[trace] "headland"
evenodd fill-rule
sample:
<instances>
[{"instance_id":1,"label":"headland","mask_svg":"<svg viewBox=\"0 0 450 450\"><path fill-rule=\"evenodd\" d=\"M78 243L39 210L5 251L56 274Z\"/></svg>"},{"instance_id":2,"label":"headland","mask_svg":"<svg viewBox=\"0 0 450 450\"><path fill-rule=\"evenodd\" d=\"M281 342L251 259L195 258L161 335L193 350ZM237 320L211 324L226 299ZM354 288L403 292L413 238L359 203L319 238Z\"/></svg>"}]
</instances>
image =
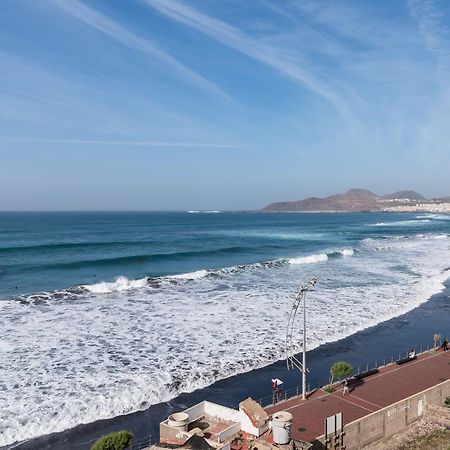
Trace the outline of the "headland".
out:
<instances>
[{"instance_id":1,"label":"headland","mask_svg":"<svg viewBox=\"0 0 450 450\"><path fill-rule=\"evenodd\" d=\"M324 198L314 197L293 201L288 201L272 203L264 207L261 211L268 212L412 212L435 213L450 213L450 201L449 197L445 197L428 199L414 191L400 191L382 196L377 195L370 191L365 189L351 189L344 193L329 196Z\"/></svg>"}]
</instances>

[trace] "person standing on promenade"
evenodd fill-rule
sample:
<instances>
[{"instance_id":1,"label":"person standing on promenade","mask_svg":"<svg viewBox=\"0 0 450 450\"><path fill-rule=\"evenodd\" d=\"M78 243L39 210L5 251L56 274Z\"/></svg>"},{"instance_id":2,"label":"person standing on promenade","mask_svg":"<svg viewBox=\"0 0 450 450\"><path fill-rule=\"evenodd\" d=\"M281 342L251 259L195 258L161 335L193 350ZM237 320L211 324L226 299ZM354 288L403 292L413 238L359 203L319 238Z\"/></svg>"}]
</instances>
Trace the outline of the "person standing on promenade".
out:
<instances>
[{"instance_id":1,"label":"person standing on promenade","mask_svg":"<svg viewBox=\"0 0 450 450\"><path fill-rule=\"evenodd\" d=\"M447 351L448 349L448 343L447 339L444 339L443 344L442 342L442 347L443 351Z\"/></svg>"},{"instance_id":2,"label":"person standing on promenade","mask_svg":"<svg viewBox=\"0 0 450 450\"><path fill-rule=\"evenodd\" d=\"M280 401L282 392L281 388L279 387L283 382L280 380L276 378L277 379L272 379L273 400L273 404L277 403Z\"/></svg>"},{"instance_id":3,"label":"person standing on promenade","mask_svg":"<svg viewBox=\"0 0 450 450\"><path fill-rule=\"evenodd\" d=\"M347 377L343 380L343 396L349 395L349 381Z\"/></svg>"}]
</instances>

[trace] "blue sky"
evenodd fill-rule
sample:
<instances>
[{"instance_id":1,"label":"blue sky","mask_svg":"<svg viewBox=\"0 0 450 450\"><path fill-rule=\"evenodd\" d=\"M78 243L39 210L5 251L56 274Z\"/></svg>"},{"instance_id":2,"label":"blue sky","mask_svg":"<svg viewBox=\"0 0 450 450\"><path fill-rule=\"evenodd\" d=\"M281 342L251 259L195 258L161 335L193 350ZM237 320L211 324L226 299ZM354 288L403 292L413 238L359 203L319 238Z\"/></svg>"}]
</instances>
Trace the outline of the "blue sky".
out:
<instances>
[{"instance_id":1,"label":"blue sky","mask_svg":"<svg viewBox=\"0 0 450 450\"><path fill-rule=\"evenodd\" d=\"M2 0L0 23L0 210L196 209L253 209L278 200L293 200L311 195L322 196L363 186L381 194L402 189L415 189L427 196L450 195L450 2L443 0L379 1L265 0Z\"/></svg>"}]
</instances>

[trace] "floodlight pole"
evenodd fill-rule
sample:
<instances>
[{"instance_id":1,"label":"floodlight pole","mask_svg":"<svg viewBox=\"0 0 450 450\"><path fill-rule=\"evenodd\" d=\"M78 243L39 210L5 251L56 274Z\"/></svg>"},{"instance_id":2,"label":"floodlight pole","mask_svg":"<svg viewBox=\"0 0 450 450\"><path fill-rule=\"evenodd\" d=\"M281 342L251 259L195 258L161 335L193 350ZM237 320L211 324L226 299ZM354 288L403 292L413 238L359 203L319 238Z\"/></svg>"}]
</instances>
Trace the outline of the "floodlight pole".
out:
<instances>
[{"instance_id":1,"label":"floodlight pole","mask_svg":"<svg viewBox=\"0 0 450 450\"><path fill-rule=\"evenodd\" d=\"M306 401L307 385L307 380L306 353L306 292L310 289L314 287L317 281L316 276L302 286L294 301L288 321L286 341L286 358L288 370L295 367L299 369L302 375L302 399ZM302 363L294 356L293 336L295 325L295 320L298 309L302 305L303 315L303 330Z\"/></svg>"},{"instance_id":2,"label":"floodlight pole","mask_svg":"<svg viewBox=\"0 0 450 450\"><path fill-rule=\"evenodd\" d=\"M302 364L302 370L301 368L302 376L302 399L305 400L307 399L306 392L307 394L307 377L306 354L306 322L307 324L306 317L306 294L309 289L315 286L316 282L317 282L317 278L313 278L307 282L302 288L303 294L303 341Z\"/></svg>"},{"instance_id":3,"label":"floodlight pole","mask_svg":"<svg viewBox=\"0 0 450 450\"><path fill-rule=\"evenodd\" d=\"M306 378L306 322L306 289L303 296L303 347L302 370L302 400L306 400L307 381Z\"/></svg>"}]
</instances>

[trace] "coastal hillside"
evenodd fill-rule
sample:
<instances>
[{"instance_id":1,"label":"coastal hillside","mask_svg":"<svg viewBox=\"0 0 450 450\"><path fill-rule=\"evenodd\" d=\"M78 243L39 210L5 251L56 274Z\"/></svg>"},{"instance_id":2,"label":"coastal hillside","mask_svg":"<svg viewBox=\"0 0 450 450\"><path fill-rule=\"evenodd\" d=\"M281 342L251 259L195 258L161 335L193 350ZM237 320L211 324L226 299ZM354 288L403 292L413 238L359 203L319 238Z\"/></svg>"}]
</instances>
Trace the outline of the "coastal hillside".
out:
<instances>
[{"instance_id":1,"label":"coastal hillside","mask_svg":"<svg viewBox=\"0 0 450 450\"><path fill-rule=\"evenodd\" d=\"M425 197L418 193L414 191L410 190L405 190L401 191L398 191L394 193L385 195L381 198L391 200L399 199L400 200L407 200L411 201L412 200L423 201L427 200Z\"/></svg>"},{"instance_id":2,"label":"coastal hillside","mask_svg":"<svg viewBox=\"0 0 450 450\"><path fill-rule=\"evenodd\" d=\"M287 202L278 202L270 204L263 208L262 211L273 212L333 212L337 211L341 212L348 211L378 211L383 210L394 202L403 202L408 203L420 201L427 201L425 197L413 191L400 191L381 197L366 189L351 189L347 192L322 198L312 197L300 200Z\"/></svg>"}]
</instances>

